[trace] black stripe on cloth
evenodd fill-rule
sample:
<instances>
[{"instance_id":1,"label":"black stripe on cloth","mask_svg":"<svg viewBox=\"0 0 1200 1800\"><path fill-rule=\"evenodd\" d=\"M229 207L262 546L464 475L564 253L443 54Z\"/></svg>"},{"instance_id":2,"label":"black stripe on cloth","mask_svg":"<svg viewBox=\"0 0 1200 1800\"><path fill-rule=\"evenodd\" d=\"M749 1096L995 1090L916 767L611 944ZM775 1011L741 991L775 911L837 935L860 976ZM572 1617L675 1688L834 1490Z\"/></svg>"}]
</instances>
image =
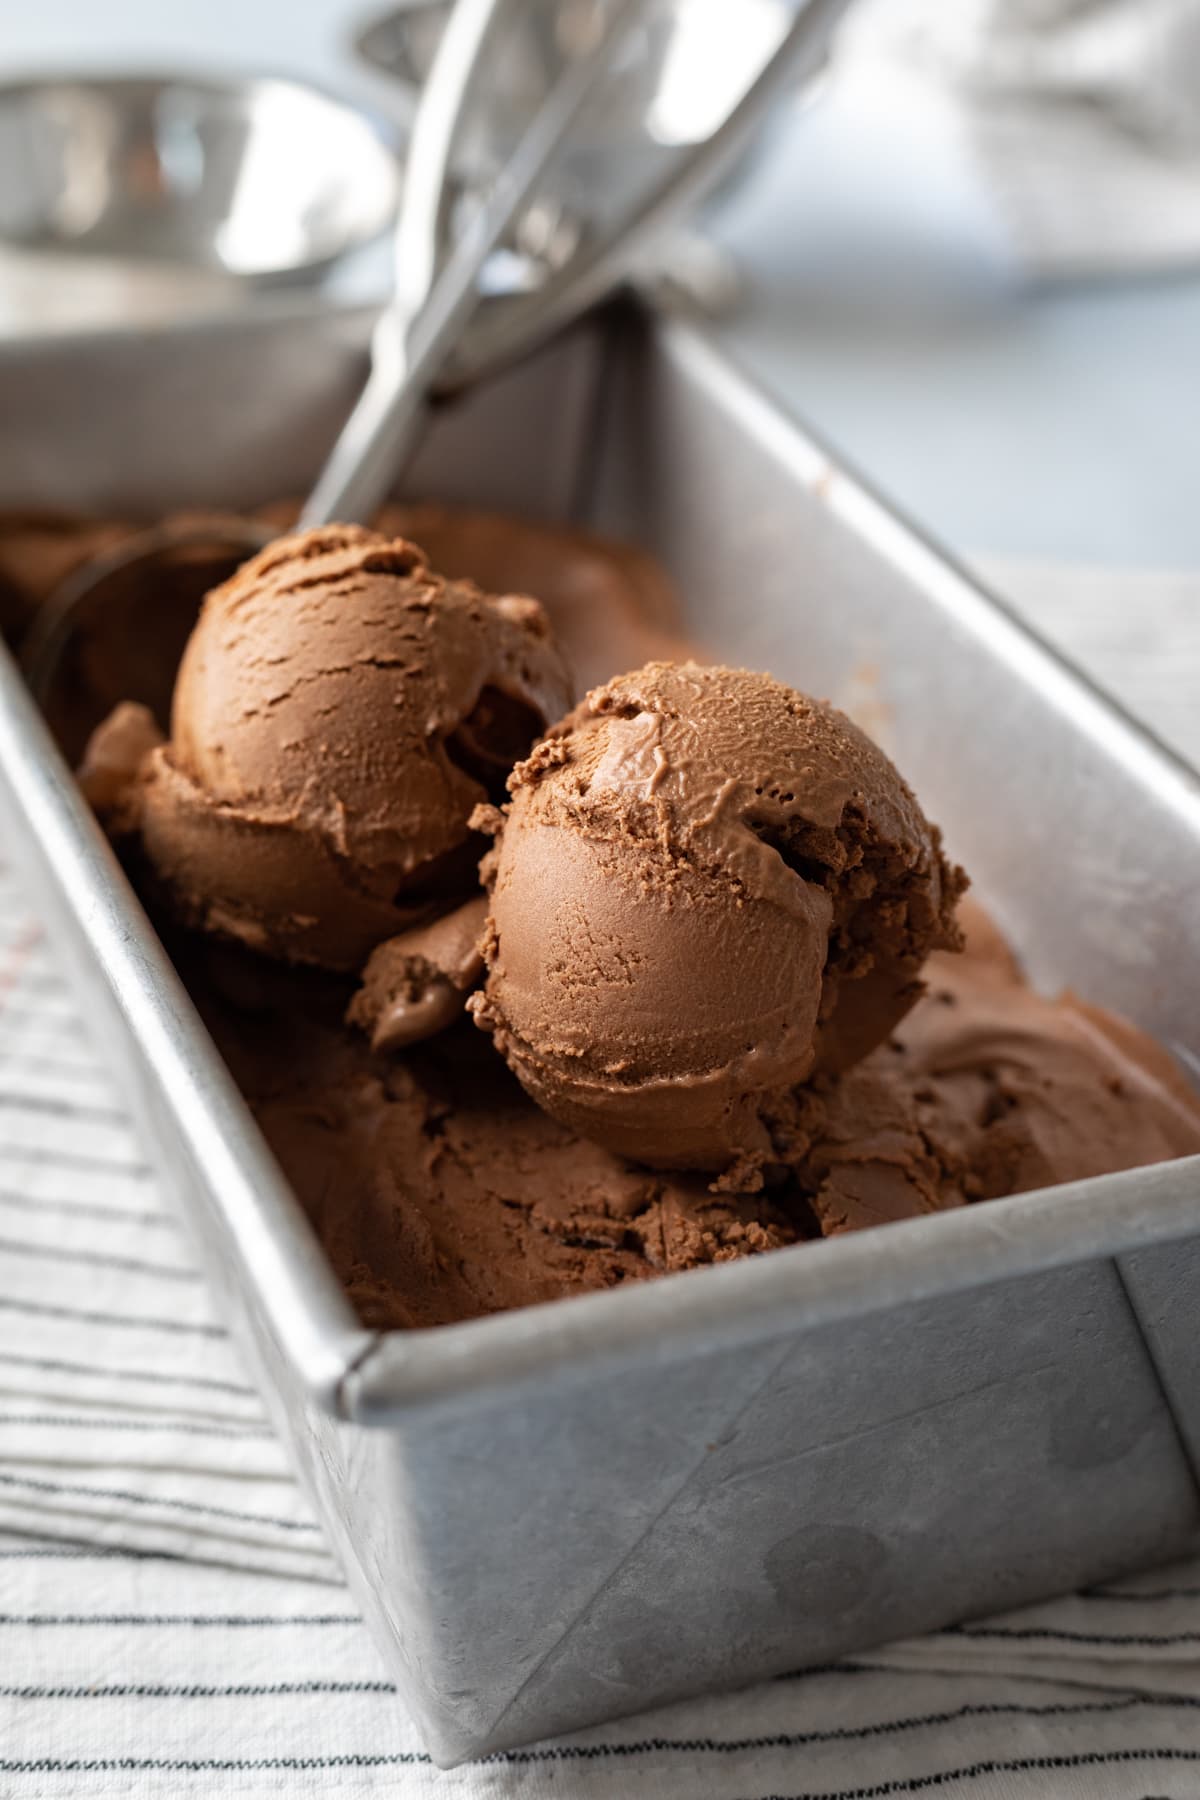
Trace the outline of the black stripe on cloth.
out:
<instances>
[{"instance_id":1,"label":"black stripe on cloth","mask_svg":"<svg viewBox=\"0 0 1200 1800\"><path fill-rule=\"evenodd\" d=\"M428 1756L418 1750L300 1757L224 1758L41 1758L0 1760L0 1771L15 1773L150 1771L199 1772L213 1771L234 1772L302 1771L325 1769L351 1769L430 1764ZM1087 1752L1049 1756L981 1761L959 1768L854 1788L767 1795L760 1800L885 1800L889 1796L923 1791L964 1779L976 1779L995 1773L1064 1770L1151 1761L1192 1764L1200 1762L1200 1751L1152 1748ZM540 1761L545 1752L513 1752L482 1760L521 1763Z\"/></svg>"},{"instance_id":2,"label":"black stripe on cloth","mask_svg":"<svg viewBox=\"0 0 1200 1800\"><path fill-rule=\"evenodd\" d=\"M428 1764L431 1760L422 1753L414 1751L371 1754L355 1753L322 1757L206 1758L181 1759L145 1757L0 1759L0 1771L7 1773L69 1773L161 1771L182 1772L243 1772L302 1771L324 1769L355 1769Z\"/></svg>"},{"instance_id":3,"label":"black stripe on cloth","mask_svg":"<svg viewBox=\"0 0 1200 1800\"><path fill-rule=\"evenodd\" d=\"M48 1372L90 1375L105 1379L135 1381L156 1385L196 1387L251 1398L257 1397L254 1389L249 1386L213 1377L166 1373L30 1356L10 1351L0 1351L0 1362L41 1369Z\"/></svg>"},{"instance_id":4,"label":"black stripe on cloth","mask_svg":"<svg viewBox=\"0 0 1200 1800\"><path fill-rule=\"evenodd\" d=\"M831 1674L844 1675L880 1672L891 1674L895 1672L892 1667L865 1663L857 1661L853 1663L812 1664L801 1669L788 1671L783 1674L765 1678L780 1685L787 1682L804 1681L812 1677Z\"/></svg>"},{"instance_id":5,"label":"black stripe on cloth","mask_svg":"<svg viewBox=\"0 0 1200 1800\"><path fill-rule=\"evenodd\" d=\"M0 1237L0 1252L40 1259L107 1268L127 1273L195 1283L202 1278L198 1270L88 1250L82 1250Z\"/></svg>"},{"instance_id":6,"label":"black stripe on cloth","mask_svg":"<svg viewBox=\"0 0 1200 1800\"><path fill-rule=\"evenodd\" d=\"M116 1500L128 1503L208 1515L298 1532L317 1533L321 1528L313 1521L294 1520L176 1498L141 1494L131 1491L94 1488L87 1485L61 1483L0 1473L0 1485L102 1500Z\"/></svg>"},{"instance_id":7,"label":"black stripe on cloth","mask_svg":"<svg viewBox=\"0 0 1200 1800\"><path fill-rule=\"evenodd\" d=\"M0 1046L0 1062L19 1059L21 1067L62 1075L84 1075L107 1083L107 1079L95 1057L72 1058L22 1054L19 1048L15 1049Z\"/></svg>"},{"instance_id":8,"label":"black stripe on cloth","mask_svg":"<svg viewBox=\"0 0 1200 1800\"><path fill-rule=\"evenodd\" d=\"M26 962L17 980L9 989L14 1002L11 1007L0 1003L4 1016L32 1014L39 1022L58 1028L67 1027L74 1038L86 1044L87 1034L77 1001L71 990L60 983L44 982Z\"/></svg>"},{"instance_id":9,"label":"black stripe on cloth","mask_svg":"<svg viewBox=\"0 0 1200 1800\"><path fill-rule=\"evenodd\" d=\"M1165 1748L1119 1749L1022 1758L983 1760L956 1768L894 1779L866 1786L833 1790L809 1790L754 1796L752 1800L888 1800L892 1796L924 1792L956 1782L977 1780L996 1774L1061 1771L1159 1761L1181 1764L1200 1763L1200 1750Z\"/></svg>"},{"instance_id":10,"label":"black stripe on cloth","mask_svg":"<svg viewBox=\"0 0 1200 1800\"><path fill-rule=\"evenodd\" d=\"M48 1116L85 1119L122 1125L130 1125L130 1117L127 1111L119 1107L80 1102L70 1098L42 1095L32 1095L17 1091L0 1090L0 1110L22 1111Z\"/></svg>"},{"instance_id":11,"label":"black stripe on cloth","mask_svg":"<svg viewBox=\"0 0 1200 1800\"><path fill-rule=\"evenodd\" d=\"M941 1635L971 1639L1025 1641L1056 1641L1102 1645L1124 1645L1144 1647L1156 1647L1188 1643L1200 1643L1200 1632L1185 1632L1170 1634L1105 1634L1046 1628L1011 1628L963 1626L950 1628Z\"/></svg>"},{"instance_id":12,"label":"black stripe on cloth","mask_svg":"<svg viewBox=\"0 0 1200 1800\"><path fill-rule=\"evenodd\" d=\"M77 1012L69 986L52 968L37 965L39 961L33 954L43 940L40 928L33 924L31 933L22 933L18 943L8 945L9 954L18 952L21 960L18 968L11 973L11 991L20 991L22 998L35 995L54 1000L61 1000L65 1003L62 1010Z\"/></svg>"},{"instance_id":13,"label":"black stripe on cloth","mask_svg":"<svg viewBox=\"0 0 1200 1800\"><path fill-rule=\"evenodd\" d=\"M971 1717L1012 1716L1027 1718L1068 1717L1120 1713L1140 1707L1200 1707L1200 1698L1177 1701L1176 1697L1130 1696L1126 1699L1027 1706L1015 1703L970 1704L951 1710L861 1726L799 1732L779 1732L729 1739L656 1737L608 1744L592 1745L565 1744L534 1747L528 1750L498 1752L478 1760L485 1762L573 1762L601 1760L615 1756L671 1753L686 1754L739 1754L754 1750L791 1749L831 1743L889 1737L901 1733L940 1727Z\"/></svg>"},{"instance_id":14,"label":"black stripe on cloth","mask_svg":"<svg viewBox=\"0 0 1200 1800\"><path fill-rule=\"evenodd\" d=\"M1084 1590L1082 1597L1101 1601L1132 1602L1173 1600L1180 1599L1200 1599L1200 1588L1190 1587L1179 1587L1136 1592L1125 1592L1099 1588Z\"/></svg>"},{"instance_id":15,"label":"black stripe on cloth","mask_svg":"<svg viewBox=\"0 0 1200 1800\"><path fill-rule=\"evenodd\" d=\"M52 1028L57 1032L68 1032L74 1040L80 1036L79 1014L73 1010L9 1004L0 997L0 1014L6 1024L14 1021L23 1025L38 1025Z\"/></svg>"},{"instance_id":16,"label":"black stripe on cloth","mask_svg":"<svg viewBox=\"0 0 1200 1800\"><path fill-rule=\"evenodd\" d=\"M56 996L69 996L68 987L59 976L48 970L38 970L25 964L20 973L18 979L23 993L33 993L52 994ZM31 938L25 948L32 950L42 938L40 928L35 926L37 935Z\"/></svg>"},{"instance_id":17,"label":"black stripe on cloth","mask_svg":"<svg viewBox=\"0 0 1200 1800\"><path fill-rule=\"evenodd\" d=\"M217 1324L150 1318L138 1315L112 1314L29 1301L15 1296L0 1295L0 1308L36 1316L78 1320L82 1322L180 1334L200 1335L212 1338L226 1338L227 1332Z\"/></svg>"},{"instance_id":18,"label":"black stripe on cloth","mask_svg":"<svg viewBox=\"0 0 1200 1800\"><path fill-rule=\"evenodd\" d=\"M310 1680L291 1682L218 1685L153 1683L149 1684L91 1684L84 1686L0 1686L0 1698L40 1700L48 1699L171 1698L198 1699L355 1694L378 1694L395 1697L395 1685L384 1680L339 1681Z\"/></svg>"},{"instance_id":19,"label":"black stripe on cloth","mask_svg":"<svg viewBox=\"0 0 1200 1800\"><path fill-rule=\"evenodd\" d=\"M60 1627L159 1626L217 1627L224 1628L362 1626L360 1614L350 1614L279 1615L95 1614L0 1614L0 1626L26 1628Z\"/></svg>"},{"instance_id":20,"label":"black stripe on cloth","mask_svg":"<svg viewBox=\"0 0 1200 1800\"><path fill-rule=\"evenodd\" d=\"M91 1154L66 1151L57 1147L35 1146L2 1146L0 1150L0 1158L7 1162L21 1162L42 1166L53 1166L96 1173L122 1176L133 1179L149 1179L153 1173L151 1165L141 1160L108 1159Z\"/></svg>"},{"instance_id":21,"label":"black stripe on cloth","mask_svg":"<svg viewBox=\"0 0 1200 1800\"><path fill-rule=\"evenodd\" d=\"M655 1737L623 1743L600 1745L553 1745L526 1752L495 1753L499 1759L588 1760L614 1754L675 1752L739 1753L754 1749L795 1748L838 1742L890 1737L898 1733L941 1727L970 1718L998 1717L1045 1718L1119 1714L1142 1707L1200 1709L1200 1698L1132 1695L1118 1700L1052 1703L1042 1706L1002 1703L965 1704L958 1708L855 1727L845 1727L799 1732L779 1732L728 1739Z\"/></svg>"},{"instance_id":22,"label":"black stripe on cloth","mask_svg":"<svg viewBox=\"0 0 1200 1800\"><path fill-rule=\"evenodd\" d=\"M967 1705L953 1710L863 1726L801 1732L774 1732L733 1738L656 1736L623 1742L590 1745L568 1744L539 1746L523 1751L498 1752L478 1760L486 1763L507 1762L543 1763L600 1761L620 1757L669 1753L726 1755L756 1750L801 1748L821 1744L877 1738L958 1722L967 1717L1014 1716L1027 1718L1070 1717L1120 1713L1144 1706L1172 1709L1200 1707L1200 1698L1131 1696L1124 1700L1025 1706L1017 1704ZM394 1685L385 1681L310 1681L218 1685L187 1683L109 1684L78 1686L0 1686L0 1697L14 1699L177 1698L197 1699L263 1697L283 1695L395 1693Z\"/></svg>"},{"instance_id":23,"label":"black stripe on cloth","mask_svg":"<svg viewBox=\"0 0 1200 1800\"><path fill-rule=\"evenodd\" d=\"M17 1193L0 1187L0 1206L38 1213L47 1211L65 1213L72 1216L91 1217L108 1222L123 1222L153 1227L164 1226L175 1229L175 1219L167 1213L106 1206L97 1203Z\"/></svg>"},{"instance_id":24,"label":"black stripe on cloth","mask_svg":"<svg viewBox=\"0 0 1200 1800\"><path fill-rule=\"evenodd\" d=\"M734 1739L653 1737L622 1743L591 1745L564 1744L497 1753L479 1760L484 1765L527 1765L610 1761L651 1754L741 1754L747 1751L798 1748L826 1742L890 1736L900 1732L948 1723L969 1715L1070 1716L1120 1712L1139 1705L1200 1705L1200 1701L1132 1696L1128 1700L1029 1707L1016 1705L968 1706L946 1713L823 1732L765 1734ZM223 1687L195 1684L115 1684L99 1687L0 1687L0 1696L13 1699L174 1698L206 1699L328 1694L394 1694L391 1684L381 1681L334 1682L313 1681L271 1684L239 1684ZM1101 1762L1153 1759L1198 1760L1200 1752L1146 1751L1091 1752L973 1764L964 1770L944 1772L827 1795L792 1795L786 1800L859 1800L912 1791L993 1772L1093 1766ZM430 1764L430 1758L418 1750L286 1759L125 1759L119 1766L197 1771L271 1767L294 1769ZM55 1763L55 1769L70 1773L118 1766L115 1759L90 1759L86 1762ZM16 1771L12 1762L0 1766Z\"/></svg>"},{"instance_id":25,"label":"black stripe on cloth","mask_svg":"<svg viewBox=\"0 0 1200 1800\"><path fill-rule=\"evenodd\" d=\"M111 1561L138 1560L161 1560L175 1562L186 1560L173 1553L131 1548L99 1548L78 1546L67 1548L40 1548L0 1549L0 1560L88 1560Z\"/></svg>"},{"instance_id":26,"label":"black stripe on cloth","mask_svg":"<svg viewBox=\"0 0 1200 1800\"><path fill-rule=\"evenodd\" d=\"M144 1432L177 1432L188 1435L229 1439L274 1440L275 1434L266 1427L229 1425L207 1425L181 1421L171 1418L159 1420L129 1420L105 1416L6 1413L0 1412L0 1428L8 1425L52 1428Z\"/></svg>"}]
</instances>

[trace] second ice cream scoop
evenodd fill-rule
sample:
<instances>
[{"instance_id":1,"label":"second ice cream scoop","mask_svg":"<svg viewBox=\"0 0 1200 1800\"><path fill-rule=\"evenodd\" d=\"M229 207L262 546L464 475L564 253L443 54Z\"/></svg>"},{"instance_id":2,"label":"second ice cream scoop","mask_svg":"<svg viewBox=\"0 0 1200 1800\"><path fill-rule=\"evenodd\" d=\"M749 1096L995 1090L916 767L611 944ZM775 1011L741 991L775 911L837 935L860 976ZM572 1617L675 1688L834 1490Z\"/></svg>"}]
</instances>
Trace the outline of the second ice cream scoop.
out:
<instances>
[{"instance_id":1,"label":"second ice cream scoop","mask_svg":"<svg viewBox=\"0 0 1200 1800\"><path fill-rule=\"evenodd\" d=\"M355 970L377 943L471 891L478 848L467 823L475 804L502 790L509 768L569 702L569 680L538 603L520 596L488 597L471 583L447 581L432 571L415 545L352 526L330 526L278 540L209 596L185 653L175 691L170 742L152 751L140 767L137 814L144 850L182 918L284 959Z\"/></svg>"},{"instance_id":2,"label":"second ice cream scoop","mask_svg":"<svg viewBox=\"0 0 1200 1800\"><path fill-rule=\"evenodd\" d=\"M499 839L484 868L492 895L484 946L489 979L471 1006L533 1098L556 1118L620 1153L659 1167L740 1171L741 1180L771 1158L772 1101L814 1070L846 1068L884 1038L920 993L919 969L930 950L956 944L953 910L965 879L942 856L939 836L890 762L844 715L761 674L693 664L656 663L596 690L513 772L511 808L486 818Z\"/></svg>"}]
</instances>

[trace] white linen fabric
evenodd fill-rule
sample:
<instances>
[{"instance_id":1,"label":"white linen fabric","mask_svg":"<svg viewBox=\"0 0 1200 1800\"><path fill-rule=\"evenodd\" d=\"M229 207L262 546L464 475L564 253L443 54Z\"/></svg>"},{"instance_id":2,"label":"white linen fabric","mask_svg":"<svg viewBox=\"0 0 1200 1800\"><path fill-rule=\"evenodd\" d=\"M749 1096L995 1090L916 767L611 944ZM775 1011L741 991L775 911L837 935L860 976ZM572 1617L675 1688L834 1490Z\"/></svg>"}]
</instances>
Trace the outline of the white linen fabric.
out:
<instances>
[{"instance_id":1,"label":"white linen fabric","mask_svg":"<svg viewBox=\"0 0 1200 1800\"><path fill-rule=\"evenodd\" d=\"M70 996L55 976L42 934L11 872L0 872L0 1796L389 1795L460 1800L872 1800L927 1793L973 1800L1133 1800L1200 1797L1200 1561L723 1696L681 1705L445 1773L432 1768L390 1684L206 1292ZM1038 615L1105 674L1118 662L1142 703L1155 698L1116 625L1115 588L1036 572ZM1200 583L1141 581L1140 631L1157 608L1174 623L1172 687L1181 658L1200 653ZM1197 753L1195 711L1178 713L1177 747ZM1089 593L1102 626L1088 652Z\"/></svg>"}]
</instances>

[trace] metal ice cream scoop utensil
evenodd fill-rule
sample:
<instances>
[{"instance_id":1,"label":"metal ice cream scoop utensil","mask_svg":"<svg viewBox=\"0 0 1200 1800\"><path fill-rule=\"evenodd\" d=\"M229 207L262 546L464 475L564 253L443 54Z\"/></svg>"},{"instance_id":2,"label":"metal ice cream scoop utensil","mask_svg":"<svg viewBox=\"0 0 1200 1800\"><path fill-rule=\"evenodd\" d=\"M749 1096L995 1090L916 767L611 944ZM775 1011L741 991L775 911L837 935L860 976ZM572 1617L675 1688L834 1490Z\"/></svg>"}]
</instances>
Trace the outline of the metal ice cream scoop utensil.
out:
<instances>
[{"instance_id":1,"label":"metal ice cream scoop utensil","mask_svg":"<svg viewBox=\"0 0 1200 1800\"><path fill-rule=\"evenodd\" d=\"M599 0L557 9L572 22L570 52L511 156L455 237L448 230L451 152L469 109L488 105L487 60L510 13L528 0L456 0L418 104L396 234L396 291L373 332L370 376L301 514L301 526L368 518L386 494L422 428L426 401L438 378L451 371L456 386L523 352L591 303L630 268L632 259L669 216L695 201L743 146L779 90L804 69L819 67L847 0L809 0L749 85L743 80L722 115L710 108L708 133L687 146L663 173L576 250L543 286L499 311L487 331L468 343L466 329L480 303L480 271L555 160L566 152L571 133L604 76L621 79L620 61L654 0ZM223 515L154 527L77 570L41 605L22 650L23 671L35 694L44 699L74 632L134 583L145 590L154 562L184 556L211 558L215 581L276 534L265 526ZM599 193L605 189L605 168L597 163L592 173Z\"/></svg>"},{"instance_id":2,"label":"metal ice cream scoop utensil","mask_svg":"<svg viewBox=\"0 0 1200 1800\"><path fill-rule=\"evenodd\" d=\"M478 301L478 274L516 212L524 204L634 22L645 0L617 0L535 113L511 158L446 256L440 255L449 153L500 23L517 0L457 0L415 116L401 209L395 236L397 267L396 289L373 334L369 378L301 514L301 526L368 516L385 494L397 466L419 429L424 402L438 371ZM35 693L44 698L73 631L136 583L144 590L156 562L183 556L234 565L261 548L275 534L261 524L226 516L178 521L150 529L74 572L40 608L21 653L25 674Z\"/></svg>"}]
</instances>

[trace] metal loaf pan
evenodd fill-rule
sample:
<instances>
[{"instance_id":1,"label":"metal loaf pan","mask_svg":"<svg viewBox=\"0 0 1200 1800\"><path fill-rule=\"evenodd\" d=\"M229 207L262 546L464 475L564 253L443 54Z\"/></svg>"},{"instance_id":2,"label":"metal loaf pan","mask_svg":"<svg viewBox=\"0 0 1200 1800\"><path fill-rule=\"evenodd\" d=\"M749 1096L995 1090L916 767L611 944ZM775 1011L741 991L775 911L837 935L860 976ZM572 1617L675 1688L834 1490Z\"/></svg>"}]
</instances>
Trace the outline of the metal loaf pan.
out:
<instances>
[{"instance_id":1,"label":"metal loaf pan","mask_svg":"<svg viewBox=\"0 0 1200 1800\"><path fill-rule=\"evenodd\" d=\"M1015 1604L1183 1552L1198 1536L1200 1159L1097 1180L434 1332L373 1335L360 1328L8 662L0 658L0 794L10 802L5 844L22 848L140 1113L406 1701L439 1761L455 1760ZM1195 1057L1200 1051L1200 796L1195 778L1103 700L756 392L692 329L629 313L599 319L442 416L411 485L417 491L584 519L637 536L679 577L695 632L717 651L858 706L900 762L1040 980L1071 983ZM0 501L158 507L265 497L305 485L361 372L367 320L302 314L163 337L65 342L0 354Z\"/></svg>"}]
</instances>

